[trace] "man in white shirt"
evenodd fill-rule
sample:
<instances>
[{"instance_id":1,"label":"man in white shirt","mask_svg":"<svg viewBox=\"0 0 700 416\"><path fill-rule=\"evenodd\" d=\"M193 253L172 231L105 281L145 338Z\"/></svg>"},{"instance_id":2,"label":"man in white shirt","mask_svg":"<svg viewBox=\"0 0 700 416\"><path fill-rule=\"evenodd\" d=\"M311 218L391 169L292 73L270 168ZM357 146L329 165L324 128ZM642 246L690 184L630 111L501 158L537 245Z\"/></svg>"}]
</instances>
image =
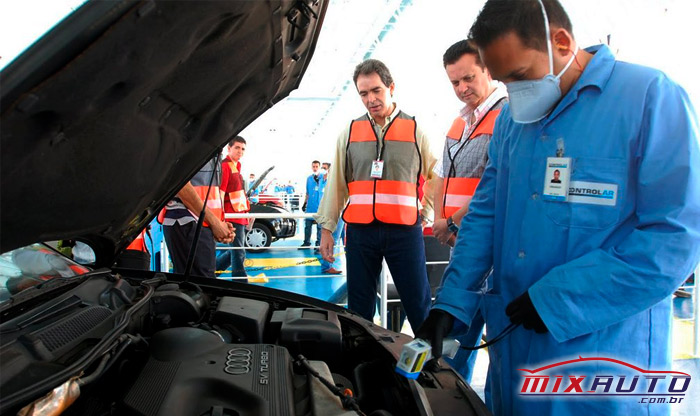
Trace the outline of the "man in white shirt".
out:
<instances>
[{"instance_id":1,"label":"man in white shirt","mask_svg":"<svg viewBox=\"0 0 700 416\"><path fill-rule=\"evenodd\" d=\"M388 265L411 327L415 329L421 325L429 309L431 294L426 271L425 251L421 224L422 217L429 216L432 208L429 198L419 201L419 177L431 180L435 159L431 153L429 143L415 119L401 110L393 100L395 84L387 67L380 60L368 59L357 66L353 77L359 96L367 110L365 114L349 123L338 138L335 156L322 201L315 219L322 226L321 253L324 260L333 262L334 232L341 217L347 224L346 260L348 275L348 307L370 321L375 314L377 286L384 258Z\"/></svg>"},{"instance_id":2,"label":"man in white shirt","mask_svg":"<svg viewBox=\"0 0 700 416\"><path fill-rule=\"evenodd\" d=\"M468 209L469 203L487 162L487 151L496 117L508 98L504 85L492 79L488 71L480 60L477 50L469 44L469 40L462 40L449 47L442 58L444 66L457 98L465 104L447 134L442 158L436 165L434 171L437 177L434 188L435 218L433 233L441 243L453 245L457 228Z\"/></svg>"},{"instance_id":3,"label":"man in white shirt","mask_svg":"<svg viewBox=\"0 0 700 416\"><path fill-rule=\"evenodd\" d=\"M462 40L449 47L442 58L444 66L457 98L465 104L447 134L442 159L436 165L434 171L437 177L434 188L435 220L433 227L433 234L441 243L453 246L463 217L467 212L471 198L488 162L487 151L492 136L494 123L502 107L507 101L506 89L504 85L492 79L489 72L481 61L477 50L466 40ZM477 351L471 352L461 350L454 359L448 360L453 367L463 375L466 380L470 382ZM483 319L478 315L473 322L469 332L459 339L462 344L473 346L480 342L483 325Z\"/></svg>"}]
</instances>

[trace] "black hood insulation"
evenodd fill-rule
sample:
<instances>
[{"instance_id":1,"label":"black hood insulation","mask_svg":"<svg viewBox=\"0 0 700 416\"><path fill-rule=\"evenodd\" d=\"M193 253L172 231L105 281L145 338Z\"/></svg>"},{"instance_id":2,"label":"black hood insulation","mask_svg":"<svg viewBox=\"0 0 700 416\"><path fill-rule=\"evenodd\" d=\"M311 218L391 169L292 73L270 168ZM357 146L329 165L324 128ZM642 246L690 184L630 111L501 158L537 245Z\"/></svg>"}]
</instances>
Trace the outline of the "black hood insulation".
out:
<instances>
[{"instance_id":1,"label":"black hood insulation","mask_svg":"<svg viewBox=\"0 0 700 416\"><path fill-rule=\"evenodd\" d=\"M111 266L114 258L201 166L217 152L231 136L237 134L264 111L296 89L312 55L326 6L324 1L215 1L89 1L69 16L0 73L3 86L0 101L1 128L0 253L38 241L77 238L90 242L97 254L97 266Z\"/></svg>"}]
</instances>

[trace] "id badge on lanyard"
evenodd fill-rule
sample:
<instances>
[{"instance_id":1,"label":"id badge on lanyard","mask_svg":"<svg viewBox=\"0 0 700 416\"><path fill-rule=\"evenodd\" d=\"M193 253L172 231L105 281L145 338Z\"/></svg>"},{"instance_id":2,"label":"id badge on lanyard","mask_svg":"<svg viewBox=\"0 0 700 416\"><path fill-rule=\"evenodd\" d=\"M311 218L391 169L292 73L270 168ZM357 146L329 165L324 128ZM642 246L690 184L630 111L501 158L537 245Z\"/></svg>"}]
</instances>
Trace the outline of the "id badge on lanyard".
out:
<instances>
[{"instance_id":1,"label":"id badge on lanyard","mask_svg":"<svg viewBox=\"0 0 700 416\"><path fill-rule=\"evenodd\" d=\"M376 179L380 179L382 178L383 168L383 160L373 160L372 162L371 173L371 177Z\"/></svg>"},{"instance_id":2,"label":"id badge on lanyard","mask_svg":"<svg viewBox=\"0 0 700 416\"><path fill-rule=\"evenodd\" d=\"M544 190L542 194L542 199L553 201L566 202L568 198L572 159L568 157L563 157L564 153L563 140L559 139L557 142L557 157L548 157L546 161L546 168L544 176Z\"/></svg>"}]
</instances>

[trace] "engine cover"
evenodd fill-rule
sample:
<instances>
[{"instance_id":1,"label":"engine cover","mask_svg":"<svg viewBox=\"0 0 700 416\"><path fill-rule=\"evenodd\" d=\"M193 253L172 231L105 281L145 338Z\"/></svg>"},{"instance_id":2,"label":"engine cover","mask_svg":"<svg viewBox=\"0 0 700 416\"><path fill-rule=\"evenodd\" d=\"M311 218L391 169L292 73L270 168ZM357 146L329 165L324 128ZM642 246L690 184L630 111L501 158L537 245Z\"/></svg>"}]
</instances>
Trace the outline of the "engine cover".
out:
<instances>
[{"instance_id":1,"label":"engine cover","mask_svg":"<svg viewBox=\"0 0 700 416\"><path fill-rule=\"evenodd\" d=\"M146 364L124 399L124 411L133 414L153 416L160 415L289 415L294 416L293 375L291 357L285 348L267 344L225 344L217 334L194 328L174 328L161 331L154 335L151 341L151 354Z\"/></svg>"}]
</instances>

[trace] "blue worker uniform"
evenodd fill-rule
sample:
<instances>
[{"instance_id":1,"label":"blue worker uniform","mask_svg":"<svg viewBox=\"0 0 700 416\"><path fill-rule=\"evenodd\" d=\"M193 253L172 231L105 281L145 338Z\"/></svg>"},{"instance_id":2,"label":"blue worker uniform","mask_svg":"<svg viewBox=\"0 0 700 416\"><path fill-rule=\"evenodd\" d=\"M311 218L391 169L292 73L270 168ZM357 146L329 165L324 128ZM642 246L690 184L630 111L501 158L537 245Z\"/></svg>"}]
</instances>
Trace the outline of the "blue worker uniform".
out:
<instances>
[{"instance_id":1,"label":"blue worker uniform","mask_svg":"<svg viewBox=\"0 0 700 416\"><path fill-rule=\"evenodd\" d=\"M665 414L669 406L640 403L639 398L611 396L582 399L557 396L535 399L521 394L523 369L535 369L547 364L581 357L611 357L651 370L670 370L671 293L689 276L700 257L700 160L697 119L685 91L658 70L616 61L606 45L587 49L595 54L576 83L545 119L531 124L516 124L507 105L497 121L489 151L489 162L460 229L453 257L434 305L456 317L455 332L464 331L479 307L486 321L488 337L493 338L510 324L504 308L526 290L549 332L541 334L520 327L489 349L490 363L486 392L487 405L497 414ZM614 205L544 200L543 195L547 157L554 157L563 138L565 157L572 157L571 181L617 185ZM617 367L581 367L584 374L617 371ZM493 265L486 292L480 288Z\"/></svg>"},{"instance_id":2,"label":"blue worker uniform","mask_svg":"<svg viewBox=\"0 0 700 416\"><path fill-rule=\"evenodd\" d=\"M307 177L306 184L306 192L308 196L306 212L309 213L316 213L320 204L323 194L324 189L327 182L323 175L317 174L312 174Z\"/></svg>"},{"instance_id":3,"label":"blue worker uniform","mask_svg":"<svg viewBox=\"0 0 700 416\"><path fill-rule=\"evenodd\" d=\"M306 182L306 192L308 196L305 213L317 213L327 181L324 176L319 173L317 174L308 175ZM313 246L319 246L321 239L321 228L313 218L305 218L304 239L302 246L311 246L311 231L313 226L316 225L316 241Z\"/></svg>"}]
</instances>

